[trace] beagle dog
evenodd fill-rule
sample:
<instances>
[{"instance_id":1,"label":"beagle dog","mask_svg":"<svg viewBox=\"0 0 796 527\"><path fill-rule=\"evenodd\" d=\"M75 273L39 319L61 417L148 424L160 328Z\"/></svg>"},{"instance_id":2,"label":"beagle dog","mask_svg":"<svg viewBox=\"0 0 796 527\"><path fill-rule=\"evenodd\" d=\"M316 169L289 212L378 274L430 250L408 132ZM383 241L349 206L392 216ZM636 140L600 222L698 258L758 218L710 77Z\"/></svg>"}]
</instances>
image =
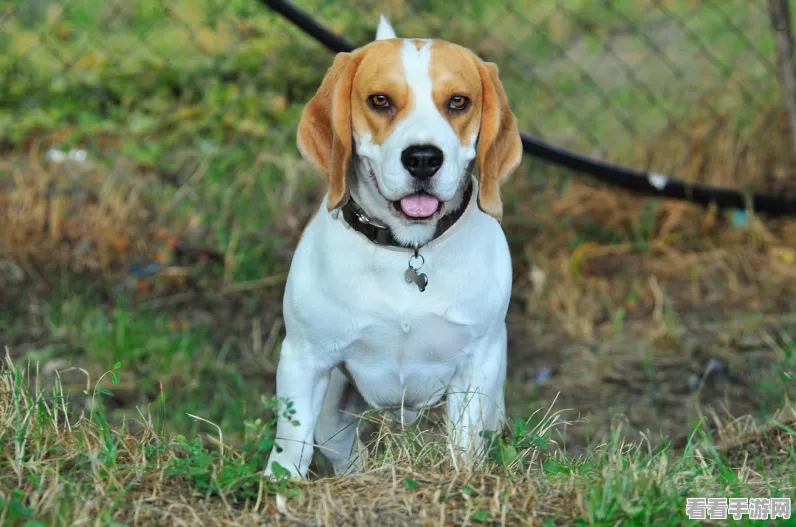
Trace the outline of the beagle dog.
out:
<instances>
[{"instance_id":1,"label":"beagle dog","mask_svg":"<svg viewBox=\"0 0 796 527\"><path fill-rule=\"evenodd\" d=\"M300 152L329 183L319 211L306 226L292 260L283 300L286 336L281 349L276 382L277 399L290 404L278 414L275 446L266 465L266 476L272 475L274 462L298 478L306 477L315 445L341 474L361 468L359 416L369 408L399 409L403 422L411 421L422 407L446 398L451 446L463 453L483 455L483 430L500 430L504 416L504 384L506 372L506 316L512 284L510 252L499 221L503 213L499 187L520 163L522 150L517 124L494 64L483 61L468 49L440 40L399 38L383 16L374 41L349 53L339 53L303 113L296 138Z\"/></svg>"}]
</instances>

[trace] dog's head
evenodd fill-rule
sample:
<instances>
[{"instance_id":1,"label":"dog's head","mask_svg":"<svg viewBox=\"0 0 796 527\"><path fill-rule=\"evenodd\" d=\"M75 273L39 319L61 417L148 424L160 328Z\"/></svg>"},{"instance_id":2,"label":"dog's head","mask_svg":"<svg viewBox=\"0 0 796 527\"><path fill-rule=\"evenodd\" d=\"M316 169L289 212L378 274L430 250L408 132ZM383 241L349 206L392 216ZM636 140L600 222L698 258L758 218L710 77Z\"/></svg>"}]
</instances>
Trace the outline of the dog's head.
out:
<instances>
[{"instance_id":1,"label":"dog's head","mask_svg":"<svg viewBox=\"0 0 796 527\"><path fill-rule=\"evenodd\" d=\"M329 182L328 209L342 207L351 195L368 215L385 223L400 242L408 244L424 244L432 238L439 218L460 206L474 160L478 168L478 205L483 211L499 220L503 216L500 186L520 163L522 151L516 120L512 113L495 64L485 62L465 48L440 40L398 39L387 21L382 17L375 41L350 53L338 54L315 95L306 106L299 124L297 143L302 154Z\"/></svg>"}]
</instances>

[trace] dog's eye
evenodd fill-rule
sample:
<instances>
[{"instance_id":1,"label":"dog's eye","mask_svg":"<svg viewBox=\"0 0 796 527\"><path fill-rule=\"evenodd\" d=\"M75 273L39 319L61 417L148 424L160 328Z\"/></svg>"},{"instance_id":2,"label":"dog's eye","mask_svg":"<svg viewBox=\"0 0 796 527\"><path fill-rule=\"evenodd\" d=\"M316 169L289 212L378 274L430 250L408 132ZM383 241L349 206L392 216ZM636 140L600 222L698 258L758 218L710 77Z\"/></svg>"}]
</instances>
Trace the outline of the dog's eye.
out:
<instances>
[{"instance_id":1,"label":"dog's eye","mask_svg":"<svg viewBox=\"0 0 796 527\"><path fill-rule=\"evenodd\" d=\"M458 111L464 110L468 106L470 101L467 97L456 95L451 97L448 105L450 109Z\"/></svg>"},{"instance_id":2,"label":"dog's eye","mask_svg":"<svg viewBox=\"0 0 796 527\"><path fill-rule=\"evenodd\" d=\"M369 102L371 106L375 109L380 110L384 110L390 108L391 104L389 99L386 95L380 94L374 94L369 97Z\"/></svg>"}]
</instances>

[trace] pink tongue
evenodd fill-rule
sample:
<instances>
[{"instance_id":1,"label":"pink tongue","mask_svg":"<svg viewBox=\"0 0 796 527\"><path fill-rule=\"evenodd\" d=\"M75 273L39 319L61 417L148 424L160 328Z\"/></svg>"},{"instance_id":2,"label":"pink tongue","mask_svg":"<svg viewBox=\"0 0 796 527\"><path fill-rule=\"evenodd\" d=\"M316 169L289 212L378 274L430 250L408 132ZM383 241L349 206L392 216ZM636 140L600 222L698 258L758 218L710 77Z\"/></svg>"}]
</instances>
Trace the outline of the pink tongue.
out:
<instances>
[{"instance_id":1,"label":"pink tongue","mask_svg":"<svg viewBox=\"0 0 796 527\"><path fill-rule=\"evenodd\" d=\"M423 218L433 215L437 210L439 203L439 199L427 194L415 194L402 198L400 202L402 211L410 217Z\"/></svg>"}]
</instances>

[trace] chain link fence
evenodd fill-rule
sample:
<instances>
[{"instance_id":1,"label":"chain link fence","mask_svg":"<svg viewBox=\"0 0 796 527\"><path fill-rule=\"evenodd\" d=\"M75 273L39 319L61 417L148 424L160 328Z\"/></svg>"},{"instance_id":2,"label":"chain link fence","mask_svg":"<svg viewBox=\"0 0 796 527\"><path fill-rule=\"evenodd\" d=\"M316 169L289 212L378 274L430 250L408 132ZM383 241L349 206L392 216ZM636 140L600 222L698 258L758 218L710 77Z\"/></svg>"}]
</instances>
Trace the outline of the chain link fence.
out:
<instances>
[{"instance_id":1,"label":"chain link fence","mask_svg":"<svg viewBox=\"0 0 796 527\"><path fill-rule=\"evenodd\" d=\"M400 36L445 38L471 48L484 58L497 63L522 129L563 146L625 164L716 184L749 185L768 191L784 191L795 178L781 140L788 132L780 99L773 38L764 0L511 1L357 0L352 1L310 0L296 3L334 31L361 45L372 39L380 12L387 14ZM5 147L25 145L35 138L117 147L155 166L174 164L179 148L227 148L231 143L246 151L282 151L291 147L298 111L314 90L333 57L256 0L9 0L0 7L0 136ZM765 176L764 180L745 180L749 157ZM716 157L727 160L724 170L705 170Z\"/></svg>"}]
</instances>

